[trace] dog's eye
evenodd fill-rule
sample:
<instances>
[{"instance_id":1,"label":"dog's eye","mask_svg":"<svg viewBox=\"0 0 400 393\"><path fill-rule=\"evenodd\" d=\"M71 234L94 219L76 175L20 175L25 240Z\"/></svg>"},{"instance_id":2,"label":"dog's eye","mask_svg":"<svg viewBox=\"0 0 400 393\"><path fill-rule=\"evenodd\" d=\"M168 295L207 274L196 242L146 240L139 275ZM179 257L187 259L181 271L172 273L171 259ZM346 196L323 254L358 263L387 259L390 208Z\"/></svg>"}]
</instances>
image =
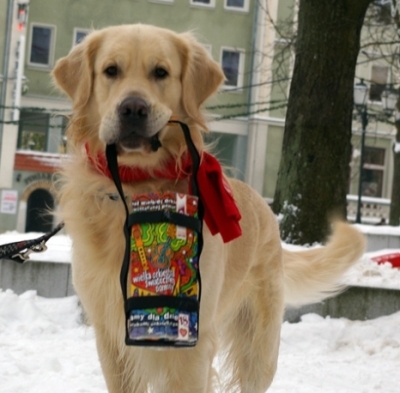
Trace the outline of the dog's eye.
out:
<instances>
[{"instance_id":1,"label":"dog's eye","mask_svg":"<svg viewBox=\"0 0 400 393\"><path fill-rule=\"evenodd\" d=\"M165 68L161 67L156 67L154 70L154 76L158 79L163 79L167 77L168 76L168 72Z\"/></svg>"},{"instance_id":2,"label":"dog's eye","mask_svg":"<svg viewBox=\"0 0 400 393\"><path fill-rule=\"evenodd\" d=\"M116 66L109 66L104 70L104 74L108 77L113 78L117 76L118 74L118 67Z\"/></svg>"}]
</instances>

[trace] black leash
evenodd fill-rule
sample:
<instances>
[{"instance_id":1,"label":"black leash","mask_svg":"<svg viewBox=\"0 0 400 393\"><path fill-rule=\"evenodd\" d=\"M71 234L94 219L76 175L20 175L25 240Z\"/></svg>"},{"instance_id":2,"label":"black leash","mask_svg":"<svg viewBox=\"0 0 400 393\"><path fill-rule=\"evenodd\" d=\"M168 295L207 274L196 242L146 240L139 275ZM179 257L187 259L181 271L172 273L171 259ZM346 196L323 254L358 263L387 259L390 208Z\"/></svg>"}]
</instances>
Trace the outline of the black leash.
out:
<instances>
[{"instance_id":1,"label":"black leash","mask_svg":"<svg viewBox=\"0 0 400 393\"><path fill-rule=\"evenodd\" d=\"M27 240L0 245L0 259L9 259L21 264L22 264L29 260L29 257L32 252L37 252L35 253L43 252L47 250L46 242L53 236L61 230L64 226L64 222L60 222L54 229L39 237L34 239Z\"/></svg>"}]
</instances>

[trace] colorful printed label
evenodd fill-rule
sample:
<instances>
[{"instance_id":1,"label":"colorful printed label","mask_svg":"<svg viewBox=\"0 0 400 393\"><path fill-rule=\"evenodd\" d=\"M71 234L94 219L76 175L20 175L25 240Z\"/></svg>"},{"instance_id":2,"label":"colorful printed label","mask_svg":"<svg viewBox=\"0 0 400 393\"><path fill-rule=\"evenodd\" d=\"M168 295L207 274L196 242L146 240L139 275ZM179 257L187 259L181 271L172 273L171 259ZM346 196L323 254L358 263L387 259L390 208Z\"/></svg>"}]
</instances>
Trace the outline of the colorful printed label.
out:
<instances>
[{"instance_id":1,"label":"colorful printed label","mask_svg":"<svg viewBox=\"0 0 400 393\"><path fill-rule=\"evenodd\" d=\"M170 223L148 223L134 224L131 229L131 243L130 282L128 288L129 296L134 297L163 295L168 296L188 297L197 300L199 294L198 271L198 235L196 231ZM135 340L163 340L179 342L195 342L197 339L198 313L167 307L161 307L153 309L132 310L129 315L128 326L129 338ZM132 199L132 206L133 212L156 211L169 211L197 217L198 207L198 198L194 196L169 192L134 195Z\"/></svg>"}]
</instances>

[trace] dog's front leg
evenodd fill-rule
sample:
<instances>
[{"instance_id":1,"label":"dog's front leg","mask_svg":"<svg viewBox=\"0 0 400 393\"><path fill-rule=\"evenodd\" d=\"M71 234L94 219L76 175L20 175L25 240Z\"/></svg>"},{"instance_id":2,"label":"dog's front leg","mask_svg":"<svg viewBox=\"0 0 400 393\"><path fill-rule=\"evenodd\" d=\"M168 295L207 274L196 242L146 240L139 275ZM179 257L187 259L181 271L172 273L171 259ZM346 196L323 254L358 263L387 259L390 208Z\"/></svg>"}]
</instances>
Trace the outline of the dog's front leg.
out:
<instances>
[{"instance_id":1,"label":"dog's front leg","mask_svg":"<svg viewBox=\"0 0 400 393\"><path fill-rule=\"evenodd\" d=\"M151 392L156 393L215 393L214 386L216 373L212 366L217 344L215 332L207 331L202 331L197 344L194 348L182 349L167 349L160 351L149 349L141 348L136 370ZM129 393L138 393L138 389L129 391ZM137 380L135 384L137 387Z\"/></svg>"},{"instance_id":2,"label":"dog's front leg","mask_svg":"<svg viewBox=\"0 0 400 393\"><path fill-rule=\"evenodd\" d=\"M118 349L114 342L111 340L109 332L105 331L101 326L94 326L95 329L97 349L101 366L106 382L107 388L109 393L128 393L128 389L124 381L124 368L122 360L119 355Z\"/></svg>"}]
</instances>

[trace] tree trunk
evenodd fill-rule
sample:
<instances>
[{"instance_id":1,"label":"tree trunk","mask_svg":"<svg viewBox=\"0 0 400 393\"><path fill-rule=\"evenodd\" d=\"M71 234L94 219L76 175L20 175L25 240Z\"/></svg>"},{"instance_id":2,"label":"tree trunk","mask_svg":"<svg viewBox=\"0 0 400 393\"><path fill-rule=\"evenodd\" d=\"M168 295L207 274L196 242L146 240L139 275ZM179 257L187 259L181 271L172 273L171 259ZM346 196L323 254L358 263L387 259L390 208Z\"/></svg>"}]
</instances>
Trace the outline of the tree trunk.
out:
<instances>
[{"instance_id":1,"label":"tree trunk","mask_svg":"<svg viewBox=\"0 0 400 393\"><path fill-rule=\"evenodd\" d=\"M389 221L389 225L398 226L400 225L400 97L397 103L396 108L398 112L396 115L395 126L397 131L396 134L396 144L394 148L394 169L392 183L392 190L390 210ZM400 6L396 0L392 0L392 16L395 24L397 28L396 30L399 37L400 37ZM400 88L398 92L400 93Z\"/></svg>"},{"instance_id":2,"label":"tree trunk","mask_svg":"<svg viewBox=\"0 0 400 393\"><path fill-rule=\"evenodd\" d=\"M400 225L400 118L397 114L395 125L397 130L396 137L396 143L394 151L394 170L392 184L392 190L390 212L389 225L398 226ZM397 107L400 108L400 102L398 102Z\"/></svg>"},{"instance_id":3,"label":"tree trunk","mask_svg":"<svg viewBox=\"0 0 400 393\"><path fill-rule=\"evenodd\" d=\"M282 214L281 229L283 239L294 244L310 244L323 241L329 232L328 215L346 217L346 197L350 172L349 164L351 155L351 128L353 108L353 89L356 62L360 43L360 34L365 14L371 0L300 0L298 19L298 35L296 47L296 55L287 111L282 155L273 206L275 214Z\"/></svg>"}]
</instances>

